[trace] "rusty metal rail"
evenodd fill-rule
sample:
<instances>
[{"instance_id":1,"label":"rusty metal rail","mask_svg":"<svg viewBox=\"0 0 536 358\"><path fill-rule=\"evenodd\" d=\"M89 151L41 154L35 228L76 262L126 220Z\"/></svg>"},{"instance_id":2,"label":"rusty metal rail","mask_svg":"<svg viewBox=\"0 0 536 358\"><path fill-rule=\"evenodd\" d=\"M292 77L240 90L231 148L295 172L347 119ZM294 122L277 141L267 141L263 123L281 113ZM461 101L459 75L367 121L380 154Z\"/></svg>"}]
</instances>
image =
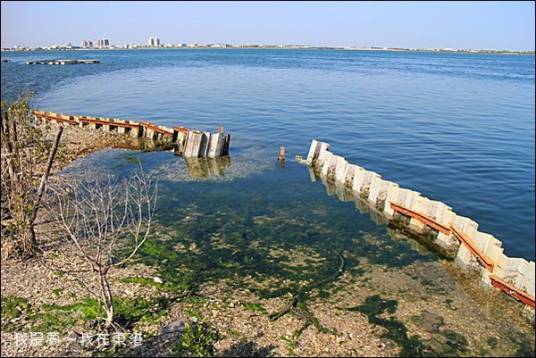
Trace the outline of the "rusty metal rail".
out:
<instances>
[{"instance_id":1,"label":"rusty metal rail","mask_svg":"<svg viewBox=\"0 0 536 358\"><path fill-rule=\"evenodd\" d=\"M493 272L494 264L492 260L490 259L475 246L471 240L455 227L451 226L451 229L455 237L467 247L472 254L483 267L489 272Z\"/></svg>"},{"instance_id":2,"label":"rusty metal rail","mask_svg":"<svg viewBox=\"0 0 536 358\"><path fill-rule=\"evenodd\" d=\"M527 293L523 291L518 289L504 281L495 276L490 276L492 286L511 296L529 306L535 308L535 298Z\"/></svg>"},{"instance_id":3,"label":"rusty metal rail","mask_svg":"<svg viewBox=\"0 0 536 358\"><path fill-rule=\"evenodd\" d=\"M159 133L165 136L173 136L174 132L173 130L167 130L161 127L149 122L142 121L141 123L144 127L152 130L157 133Z\"/></svg>"},{"instance_id":4,"label":"rusty metal rail","mask_svg":"<svg viewBox=\"0 0 536 358\"><path fill-rule=\"evenodd\" d=\"M206 132L191 130L185 127L179 126L170 128L145 121L132 121L113 118L106 118L79 116L37 110L33 110L32 113L36 120L45 121L50 121L58 123L65 123L74 126L85 127L89 125L91 129L102 129L113 132L124 134L128 133L134 137L143 137L152 140L160 140L177 144L175 148L175 154L191 157L208 157L213 158L228 155L228 151L230 140L230 134L225 135L223 132L223 126L219 128L217 133ZM190 134L196 134L190 139Z\"/></svg>"},{"instance_id":5,"label":"rusty metal rail","mask_svg":"<svg viewBox=\"0 0 536 358\"><path fill-rule=\"evenodd\" d=\"M82 116L80 117L79 118L79 122L84 123L91 123L103 125L108 125L127 128L142 128L141 124L137 123L132 123L128 121L121 122L113 121L108 121L97 118L91 118L83 116ZM52 118L56 118L58 117L54 117Z\"/></svg>"},{"instance_id":6,"label":"rusty metal rail","mask_svg":"<svg viewBox=\"0 0 536 358\"><path fill-rule=\"evenodd\" d=\"M45 114L33 112L33 115L37 117L43 118L48 120L52 120L64 122L72 125L76 125L79 123L75 120L70 118L69 119L60 117L52 116Z\"/></svg>"},{"instance_id":7,"label":"rusty metal rail","mask_svg":"<svg viewBox=\"0 0 536 358\"><path fill-rule=\"evenodd\" d=\"M393 210L402 214L414 218L431 227L437 231L442 233L446 235L450 235L451 230L447 227L443 225L424 215L402 206L391 202L390 205Z\"/></svg>"},{"instance_id":8,"label":"rusty metal rail","mask_svg":"<svg viewBox=\"0 0 536 358\"><path fill-rule=\"evenodd\" d=\"M60 116L55 116L49 115L45 113L40 113L33 110L32 114L37 117L41 119L47 119L47 120L64 122L73 125L77 125L80 123L92 123L102 125L108 125L120 127L131 128L140 128L143 126L138 123L132 123L128 121L123 122L103 120L98 118L94 118L83 116L77 117L76 121L73 116L69 116L69 118L64 118Z\"/></svg>"},{"instance_id":9,"label":"rusty metal rail","mask_svg":"<svg viewBox=\"0 0 536 358\"><path fill-rule=\"evenodd\" d=\"M434 229L447 235L453 234L455 238L461 242L466 247L479 263L481 265L489 272L493 272L495 265L492 260L488 257L463 233L455 227L451 225L447 227L436 222L432 219L422 214L409 209L395 203L390 203L391 207L394 211L418 220ZM491 285L508 295L531 307L535 308L535 298L526 292L517 288L494 275L490 276Z\"/></svg>"},{"instance_id":10,"label":"rusty metal rail","mask_svg":"<svg viewBox=\"0 0 536 358\"><path fill-rule=\"evenodd\" d=\"M392 210L416 219L438 231L446 235L450 235L452 232L456 238L468 248L471 253L484 268L492 273L494 265L493 262L474 245L473 242L460 231L453 226L447 227L422 214L409 209L395 203L390 203Z\"/></svg>"}]
</instances>

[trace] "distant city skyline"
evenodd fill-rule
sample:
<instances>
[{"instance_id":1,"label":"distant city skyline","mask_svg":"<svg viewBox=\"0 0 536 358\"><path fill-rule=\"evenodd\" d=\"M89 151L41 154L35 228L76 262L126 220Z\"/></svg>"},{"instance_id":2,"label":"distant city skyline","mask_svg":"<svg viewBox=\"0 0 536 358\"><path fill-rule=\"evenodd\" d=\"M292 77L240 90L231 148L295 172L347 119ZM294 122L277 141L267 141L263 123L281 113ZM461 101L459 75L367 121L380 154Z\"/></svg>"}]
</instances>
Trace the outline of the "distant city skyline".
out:
<instances>
[{"instance_id":1,"label":"distant city skyline","mask_svg":"<svg viewBox=\"0 0 536 358\"><path fill-rule=\"evenodd\" d=\"M375 46L417 48L496 49L533 51L535 39L535 6L533 2L348 2L185 2L30 2L2 1L1 6L1 47L26 46L31 47L56 45L69 43L79 46L85 41L92 41L95 45L97 39L108 39L112 45L147 44L151 37L157 37L161 44L191 43L264 44L331 46Z\"/></svg>"}]
</instances>

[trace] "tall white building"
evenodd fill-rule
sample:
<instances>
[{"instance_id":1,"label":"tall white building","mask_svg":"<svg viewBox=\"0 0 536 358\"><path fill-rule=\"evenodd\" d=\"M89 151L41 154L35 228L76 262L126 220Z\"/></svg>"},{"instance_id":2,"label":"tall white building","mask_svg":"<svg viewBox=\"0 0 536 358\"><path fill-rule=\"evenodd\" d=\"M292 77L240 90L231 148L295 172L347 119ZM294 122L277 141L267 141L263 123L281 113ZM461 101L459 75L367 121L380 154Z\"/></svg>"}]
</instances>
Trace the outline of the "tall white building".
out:
<instances>
[{"instance_id":1,"label":"tall white building","mask_svg":"<svg viewBox=\"0 0 536 358\"><path fill-rule=\"evenodd\" d=\"M160 45L160 39L155 36L151 36L153 37L149 37L148 42L148 46L153 47L159 47Z\"/></svg>"},{"instance_id":2,"label":"tall white building","mask_svg":"<svg viewBox=\"0 0 536 358\"><path fill-rule=\"evenodd\" d=\"M105 48L109 47L110 44L108 39L97 39L96 42L96 47L99 48Z\"/></svg>"}]
</instances>

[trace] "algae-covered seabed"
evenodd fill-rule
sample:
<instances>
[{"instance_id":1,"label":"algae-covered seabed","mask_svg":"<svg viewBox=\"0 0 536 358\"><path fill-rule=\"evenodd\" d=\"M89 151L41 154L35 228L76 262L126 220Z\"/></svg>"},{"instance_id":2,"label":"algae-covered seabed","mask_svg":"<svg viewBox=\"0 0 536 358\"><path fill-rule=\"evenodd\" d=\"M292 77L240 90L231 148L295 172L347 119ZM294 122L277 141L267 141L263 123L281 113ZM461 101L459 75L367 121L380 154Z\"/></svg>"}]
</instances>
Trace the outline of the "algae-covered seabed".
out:
<instances>
[{"instance_id":1,"label":"algae-covered seabed","mask_svg":"<svg viewBox=\"0 0 536 358\"><path fill-rule=\"evenodd\" d=\"M258 155L251 149L233 156L212 173L207 162L193 167L171 153L140 153L125 151L105 151L88 157L74 165L70 174L76 175L78 169L111 170L118 175L128 174L139 158L147 171L160 177L160 196L156 226L150 239L140 252L136 264L149 267L165 283L156 285L151 280L135 274L123 280L136 285L152 285L157 288L154 294L169 297L169 292L194 292L192 296L174 301L158 324L162 326L180 319L197 319L213 325L221 332L216 353L222 355L462 355L534 355L534 330L520 318L520 306L494 291L475 288L475 277L466 278L450 263L442 261L413 240L391 231L384 225L375 223L359 203L344 201L333 195L333 188L310 182L307 168L290 161L283 168L271 160L249 160ZM145 347L145 352L164 354L153 344Z\"/></svg>"}]
</instances>

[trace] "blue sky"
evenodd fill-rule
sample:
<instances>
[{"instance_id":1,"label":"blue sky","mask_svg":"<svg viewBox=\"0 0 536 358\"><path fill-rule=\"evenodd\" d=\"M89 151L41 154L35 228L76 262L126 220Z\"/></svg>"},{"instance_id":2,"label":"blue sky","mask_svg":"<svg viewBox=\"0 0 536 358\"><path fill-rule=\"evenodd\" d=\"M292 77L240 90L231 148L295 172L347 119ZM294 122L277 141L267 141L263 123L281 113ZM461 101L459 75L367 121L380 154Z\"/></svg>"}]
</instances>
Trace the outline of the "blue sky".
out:
<instances>
[{"instance_id":1,"label":"blue sky","mask_svg":"<svg viewBox=\"0 0 536 358\"><path fill-rule=\"evenodd\" d=\"M532 1L522 2L183 2L28 2L1 1L1 47L62 44L68 42L79 45L83 39L109 38L112 44L121 45L127 43L146 43L148 36L157 35L163 43L243 43L380 46L401 47L472 48L534 50L535 34L535 6Z\"/></svg>"}]
</instances>

